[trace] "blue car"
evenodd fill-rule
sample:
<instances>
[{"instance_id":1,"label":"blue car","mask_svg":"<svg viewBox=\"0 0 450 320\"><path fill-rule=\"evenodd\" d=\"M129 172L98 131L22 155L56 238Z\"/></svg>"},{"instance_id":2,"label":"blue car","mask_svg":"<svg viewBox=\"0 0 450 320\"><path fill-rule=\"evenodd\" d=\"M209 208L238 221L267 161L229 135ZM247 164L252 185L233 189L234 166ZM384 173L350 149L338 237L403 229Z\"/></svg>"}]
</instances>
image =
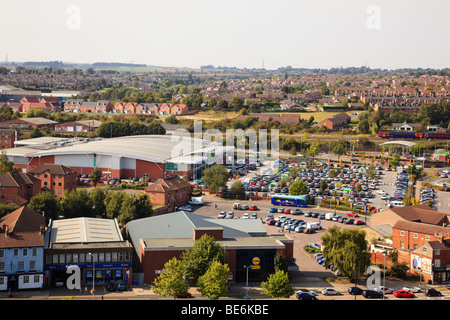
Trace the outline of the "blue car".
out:
<instances>
[{"instance_id":1,"label":"blue car","mask_svg":"<svg viewBox=\"0 0 450 320\"><path fill-rule=\"evenodd\" d=\"M274 207L270 209L269 212L272 213L277 213L277 208L274 208Z\"/></svg>"}]
</instances>

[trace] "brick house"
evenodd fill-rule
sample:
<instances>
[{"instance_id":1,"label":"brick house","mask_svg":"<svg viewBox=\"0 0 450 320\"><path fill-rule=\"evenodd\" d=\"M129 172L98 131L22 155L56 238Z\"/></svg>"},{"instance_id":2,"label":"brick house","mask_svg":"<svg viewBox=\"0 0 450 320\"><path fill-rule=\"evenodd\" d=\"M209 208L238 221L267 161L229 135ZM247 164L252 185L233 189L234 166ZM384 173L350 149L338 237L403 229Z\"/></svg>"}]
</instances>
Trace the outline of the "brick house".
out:
<instances>
[{"instance_id":1,"label":"brick house","mask_svg":"<svg viewBox=\"0 0 450 320\"><path fill-rule=\"evenodd\" d=\"M448 227L450 222L450 214L436 211L425 205L418 205L399 208L392 208L373 215L371 219L371 227L376 228L379 226L384 226L385 234L383 235L392 237L392 249L398 251L398 260L400 263L405 262L410 268L409 273L423 276L422 279L435 283L450 281L450 228ZM392 228L390 232L388 226Z\"/></svg>"},{"instance_id":2,"label":"brick house","mask_svg":"<svg viewBox=\"0 0 450 320\"><path fill-rule=\"evenodd\" d=\"M77 175L76 171L66 166L58 164L44 164L27 172L32 175L36 178L41 180L41 188L45 191L49 191L53 193L58 197L62 197L67 189L68 193L69 192L76 189L77 185Z\"/></svg>"},{"instance_id":3,"label":"brick house","mask_svg":"<svg viewBox=\"0 0 450 320\"><path fill-rule=\"evenodd\" d=\"M176 104L171 106L171 114L178 115L180 115L188 113L188 107L184 104Z\"/></svg>"},{"instance_id":4,"label":"brick house","mask_svg":"<svg viewBox=\"0 0 450 320\"><path fill-rule=\"evenodd\" d=\"M12 202L14 203L18 201L23 202L22 199L28 201L35 195L41 192L41 180L28 173L24 173L16 171L12 171L4 174L0 176L0 203Z\"/></svg>"},{"instance_id":5,"label":"brick house","mask_svg":"<svg viewBox=\"0 0 450 320\"><path fill-rule=\"evenodd\" d=\"M409 265L411 274L421 275L424 281L432 283L440 283L450 281L450 228L441 226L431 225L423 223L406 221L398 221L393 228L393 248L398 251L398 262L404 262Z\"/></svg>"},{"instance_id":6,"label":"brick house","mask_svg":"<svg viewBox=\"0 0 450 320\"><path fill-rule=\"evenodd\" d=\"M189 183L181 179L177 176L173 176L173 177L161 179L156 182L145 188L145 192L149 197L150 201L153 206L163 206L167 207L168 212L172 212L178 207L186 204L189 199L191 193L194 187Z\"/></svg>"},{"instance_id":7,"label":"brick house","mask_svg":"<svg viewBox=\"0 0 450 320\"><path fill-rule=\"evenodd\" d=\"M14 148L14 142L18 140L18 135L16 130L10 129L0 129L0 147L7 148Z\"/></svg>"},{"instance_id":8,"label":"brick house","mask_svg":"<svg viewBox=\"0 0 450 320\"><path fill-rule=\"evenodd\" d=\"M351 118L348 114L344 113L340 113L333 116L323 120L319 123L319 126L324 126L330 130L331 131L340 130L343 128L347 127L347 126L350 122Z\"/></svg>"}]
</instances>

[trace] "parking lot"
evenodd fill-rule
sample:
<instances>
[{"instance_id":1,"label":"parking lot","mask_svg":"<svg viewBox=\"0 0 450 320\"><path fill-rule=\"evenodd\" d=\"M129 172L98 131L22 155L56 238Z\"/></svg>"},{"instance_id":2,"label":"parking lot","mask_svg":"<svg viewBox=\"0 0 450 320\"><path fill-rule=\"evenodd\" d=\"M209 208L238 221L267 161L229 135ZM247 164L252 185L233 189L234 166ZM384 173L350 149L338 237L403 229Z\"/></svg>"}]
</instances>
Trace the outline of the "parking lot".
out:
<instances>
[{"instance_id":1,"label":"parking lot","mask_svg":"<svg viewBox=\"0 0 450 320\"><path fill-rule=\"evenodd\" d=\"M349 225L335 221L310 217L305 217L304 212L309 211L323 213L333 212L341 216L346 216L345 212L323 207L319 208L315 205L310 205L306 208L300 208L303 212L297 215L280 213L272 213L274 217L285 216L301 220L307 223L320 221L322 229L315 232L306 234L280 228L276 226L265 223L266 218L269 213L270 209L274 207L269 200L240 200L224 199L211 194L203 197L205 201L205 205L193 207L194 212L216 218L221 211L226 212L234 211L234 218L241 218L246 214L250 215L255 213L263 224L269 235L283 232L294 240L294 256L298 271L294 273L293 282L296 288L311 288L319 292L320 298L333 299L355 299L355 297L348 294L346 290L354 284L339 284L330 282L326 279L334 278L332 271L326 269L316 261L312 255L303 250L304 246L310 243L320 243L322 237L330 227L335 226L342 228L365 228L365 225ZM398 175L396 171L389 171L383 170L373 191L373 196L366 200L368 204L382 210L387 209L389 205L389 198L393 195ZM338 289L345 294L335 296L324 296L319 291L327 286ZM442 287L441 291L446 294L442 297L428 297L422 293L417 293L415 299L446 299L447 293L450 297L447 287ZM247 177L252 177L256 174L260 174L270 166L265 166L249 172L246 176L238 177L242 181L246 181ZM394 289L400 289L405 284L394 279L386 282ZM359 216L353 219L359 219L370 225L370 215L365 215L363 210ZM247 206L244 211L232 207L236 202ZM381 192L376 191L383 190L387 195L386 200L382 198ZM365 288L365 280L361 280L360 288ZM255 205L258 210L249 210L250 205ZM384 299L392 299L393 295L386 295ZM361 296L356 296L356 299L366 299ZM230 180L228 184L230 187L234 180ZM424 290L428 287L424 285Z\"/></svg>"}]
</instances>

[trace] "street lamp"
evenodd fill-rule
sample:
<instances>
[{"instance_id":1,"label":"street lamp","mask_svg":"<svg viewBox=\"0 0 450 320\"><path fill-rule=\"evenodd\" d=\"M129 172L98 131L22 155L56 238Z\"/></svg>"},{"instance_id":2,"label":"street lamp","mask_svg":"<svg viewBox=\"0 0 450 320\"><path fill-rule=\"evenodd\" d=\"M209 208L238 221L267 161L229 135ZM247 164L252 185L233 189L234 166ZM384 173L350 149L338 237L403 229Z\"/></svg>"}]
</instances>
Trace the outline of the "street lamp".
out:
<instances>
[{"instance_id":1,"label":"street lamp","mask_svg":"<svg viewBox=\"0 0 450 320\"><path fill-rule=\"evenodd\" d=\"M251 266L245 266L244 264L244 268L246 269L246 296L245 294L244 299L250 299L250 296L248 294L248 271L250 267L251 269Z\"/></svg>"},{"instance_id":2,"label":"street lamp","mask_svg":"<svg viewBox=\"0 0 450 320\"><path fill-rule=\"evenodd\" d=\"M95 255L91 253L87 253L93 257L93 281L92 290L93 300L95 300Z\"/></svg>"}]
</instances>

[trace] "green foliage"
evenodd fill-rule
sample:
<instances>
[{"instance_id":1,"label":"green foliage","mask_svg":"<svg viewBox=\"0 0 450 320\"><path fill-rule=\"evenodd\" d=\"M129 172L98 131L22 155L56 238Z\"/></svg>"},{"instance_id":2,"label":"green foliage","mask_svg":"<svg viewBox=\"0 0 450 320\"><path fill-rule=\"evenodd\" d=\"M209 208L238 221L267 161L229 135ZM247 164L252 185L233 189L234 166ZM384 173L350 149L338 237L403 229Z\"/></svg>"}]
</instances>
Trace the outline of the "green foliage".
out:
<instances>
[{"instance_id":1,"label":"green foliage","mask_svg":"<svg viewBox=\"0 0 450 320\"><path fill-rule=\"evenodd\" d=\"M226 253L220 245L214 241L214 238L210 236L205 234L200 239L196 240L192 249L184 251L181 256L181 260L183 261L183 270L185 276L189 279L196 281L209 269L213 261L217 261L225 265L227 258Z\"/></svg>"},{"instance_id":2,"label":"green foliage","mask_svg":"<svg viewBox=\"0 0 450 320\"><path fill-rule=\"evenodd\" d=\"M230 189L231 189L231 192L237 196L240 196L245 195L245 189L243 184L242 181L238 180L236 180L232 185Z\"/></svg>"},{"instance_id":3,"label":"green foliage","mask_svg":"<svg viewBox=\"0 0 450 320\"><path fill-rule=\"evenodd\" d=\"M47 220L52 219L56 219L61 213L62 209L60 201L56 196L56 195L51 192L41 192L32 197L29 202L27 206L31 209L38 213L43 213Z\"/></svg>"},{"instance_id":4,"label":"green foliage","mask_svg":"<svg viewBox=\"0 0 450 320\"><path fill-rule=\"evenodd\" d=\"M204 174L202 178L205 184L210 191L210 192L217 193L220 191L225 189L227 181L228 181L229 175L228 171L221 165L218 164L204 170Z\"/></svg>"},{"instance_id":5,"label":"green foliage","mask_svg":"<svg viewBox=\"0 0 450 320\"><path fill-rule=\"evenodd\" d=\"M14 168L14 162L9 160L5 151L2 151L0 157L0 175L2 174L16 170L18 169Z\"/></svg>"},{"instance_id":6,"label":"green foliage","mask_svg":"<svg viewBox=\"0 0 450 320\"><path fill-rule=\"evenodd\" d=\"M182 268L181 261L176 258L173 258L166 263L165 262L164 268L161 274L154 280L155 287L153 287L153 291L157 294L163 297L171 296L175 299L177 295L183 294L187 292L189 288L189 284L185 279L182 272Z\"/></svg>"},{"instance_id":7,"label":"green foliage","mask_svg":"<svg viewBox=\"0 0 450 320\"><path fill-rule=\"evenodd\" d=\"M67 190L61 200L62 209L63 215L66 218L89 217L93 217L92 212L92 208L89 201L89 195L86 190L82 189L79 189L68 192Z\"/></svg>"},{"instance_id":8,"label":"green foliage","mask_svg":"<svg viewBox=\"0 0 450 320\"><path fill-rule=\"evenodd\" d=\"M261 283L262 290L261 294L269 296L273 298L288 298L295 293L293 286L289 283L289 279L287 273L283 271L279 270L272 274L268 277L267 281Z\"/></svg>"},{"instance_id":9,"label":"green foliage","mask_svg":"<svg viewBox=\"0 0 450 320\"><path fill-rule=\"evenodd\" d=\"M306 183L305 183L301 180L296 180L296 181L292 183L289 187L289 195L303 195L307 193L308 187Z\"/></svg>"},{"instance_id":10,"label":"green foliage","mask_svg":"<svg viewBox=\"0 0 450 320\"><path fill-rule=\"evenodd\" d=\"M342 273L354 279L363 274L370 263L370 254L368 251L368 245L365 236L365 232L355 228L350 229L346 228L342 230L336 226L332 226L322 238L323 252L326 267L333 265Z\"/></svg>"},{"instance_id":11,"label":"green foliage","mask_svg":"<svg viewBox=\"0 0 450 320\"><path fill-rule=\"evenodd\" d=\"M287 273L288 269L288 262L285 257L281 252L277 252L277 253L274 259L274 265L275 271L283 271Z\"/></svg>"},{"instance_id":12,"label":"green foliage","mask_svg":"<svg viewBox=\"0 0 450 320\"><path fill-rule=\"evenodd\" d=\"M209 298L213 300L217 300L228 292L228 277L231 273L229 268L227 264L223 264L218 261L213 261L207 271L203 275L199 277L198 282L198 288L202 295Z\"/></svg>"},{"instance_id":13,"label":"green foliage","mask_svg":"<svg viewBox=\"0 0 450 320\"><path fill-rule=\"evenodd\" d=\"M120 117L110 119L102 123L97 130L97 135L104 138L137 135L148 135L165 134L165 130L162 126L160 120L153 120L149 123L141 123L134 121L129 120L131 119Z\"/></svg>"},{"instance_id":14,"label":"green foliage","mask_svg":"<svg viewBox=\"0 0 450 320\"><path fill-rule=\"evenodd\" d=\"M94 186L95 187L101 179L102 175L102 170L99 168L94 168L94 169L89 176Z\"/></svg>"}]
</instances>

